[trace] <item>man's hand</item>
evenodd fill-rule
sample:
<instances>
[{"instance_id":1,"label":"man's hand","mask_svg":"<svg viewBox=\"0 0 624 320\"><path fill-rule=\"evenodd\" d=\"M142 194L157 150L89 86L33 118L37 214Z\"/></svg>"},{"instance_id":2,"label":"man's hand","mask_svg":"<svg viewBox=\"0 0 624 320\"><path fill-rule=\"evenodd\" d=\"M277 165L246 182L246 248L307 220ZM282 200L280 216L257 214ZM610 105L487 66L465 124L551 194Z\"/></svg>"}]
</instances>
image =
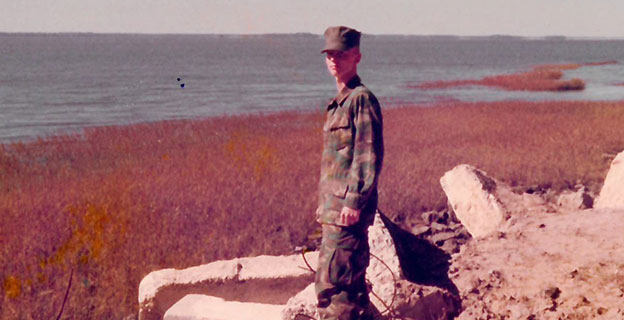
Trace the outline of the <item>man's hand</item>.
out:
<instances>
[{"instance_id":1,"label":"man's hand","mask_svg":"<svg viewBox=\"0 0 624 320\"><path fill-rule=\"evenodd\" d=\"M348 207L343 207L341 212L340 214L339 223L337 224L344 226L349 226L354 224L358 222L359 220L360 214L360 210L353 209Z\"/></svg>"}]
</instances>

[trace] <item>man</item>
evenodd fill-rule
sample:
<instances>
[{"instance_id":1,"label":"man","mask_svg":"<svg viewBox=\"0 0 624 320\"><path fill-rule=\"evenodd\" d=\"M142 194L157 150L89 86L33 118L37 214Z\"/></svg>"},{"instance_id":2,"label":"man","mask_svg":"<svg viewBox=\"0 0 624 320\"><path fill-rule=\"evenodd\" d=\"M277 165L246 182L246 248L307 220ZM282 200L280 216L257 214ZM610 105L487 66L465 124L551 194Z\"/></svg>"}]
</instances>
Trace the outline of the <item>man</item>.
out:
<instances>
[{"instance_id":1,"label":"man","mask_svg":"<svg viewBox=\"0 0 624 320\"><path fill-rule=\"evenodd\" d=\"M335 78L338 94L330 102L326 110L326 119L323 129L323 148L319 189L319 206L317 210L317 219L322 225L323 234L317 271L315 287L318 301L317 309L321 319L341 320L372 319L367 287L365 281L365 272L369 262L368 227L372 224L378 203L377 184L383 160L382 116L378 101L371 91L362 84L357 73L357 65L362 57L359 48L360 32L344 26L328 27L325 33L326 46L321 52L326 54L326 63L330 74Z\"/></svg>"}]
</instances>

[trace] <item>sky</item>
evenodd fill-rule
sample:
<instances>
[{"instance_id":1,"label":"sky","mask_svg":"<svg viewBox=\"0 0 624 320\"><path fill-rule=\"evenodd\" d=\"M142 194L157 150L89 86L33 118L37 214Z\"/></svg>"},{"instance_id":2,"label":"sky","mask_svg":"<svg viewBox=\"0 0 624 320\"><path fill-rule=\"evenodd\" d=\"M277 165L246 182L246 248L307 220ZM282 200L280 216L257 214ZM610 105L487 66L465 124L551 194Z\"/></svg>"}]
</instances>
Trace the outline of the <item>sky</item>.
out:
<instances>
[{"instance_id":1,"label":"sky","mask_svg":"<svg viewBox=\"0 0 624 320\"><path fill-rule=\"evenodd\" d=\"M216 34L248 34L305 32L320 34L330 25L345 25L356 28L365 33L373 34L459 35L464 36L497 35L501 34L534 37L557 35L576 37L597 37L624 38L624 0L304 0L82 0L0 0L0 32L84 32L107 33L193 33Z\"/></svg>"}]
</instances>

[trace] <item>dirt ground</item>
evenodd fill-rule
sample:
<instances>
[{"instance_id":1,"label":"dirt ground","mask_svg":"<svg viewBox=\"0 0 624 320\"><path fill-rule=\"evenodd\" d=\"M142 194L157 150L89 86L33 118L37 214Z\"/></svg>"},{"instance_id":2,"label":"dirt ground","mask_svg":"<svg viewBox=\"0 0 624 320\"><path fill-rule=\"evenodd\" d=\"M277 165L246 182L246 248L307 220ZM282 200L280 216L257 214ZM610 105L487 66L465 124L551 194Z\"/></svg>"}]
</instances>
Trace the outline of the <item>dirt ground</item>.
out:
<instances>
[{"instance_id":1,"label":"dirt ground","mask_svg":"<svg viewBox=\"0 0 624 320\"><path fill-rule=\"evenodd\" d=\"M534 208L515 216L498 232L485 238L472 240L463 247L459 253L454 255L449 273L450 278L459 289L464 310L457 319L467 320L486 319L624 319L624 210L584 210L557 212L543 208Z\"/></svg>"}]
</instances>

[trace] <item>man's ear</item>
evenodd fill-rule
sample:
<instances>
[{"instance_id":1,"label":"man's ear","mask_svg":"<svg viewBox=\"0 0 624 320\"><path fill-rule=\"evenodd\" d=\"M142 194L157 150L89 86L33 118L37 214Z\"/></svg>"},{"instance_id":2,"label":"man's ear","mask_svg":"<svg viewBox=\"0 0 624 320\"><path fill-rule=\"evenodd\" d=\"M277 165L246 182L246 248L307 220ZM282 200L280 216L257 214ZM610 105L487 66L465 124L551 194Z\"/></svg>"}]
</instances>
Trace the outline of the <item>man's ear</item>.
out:
<instances>
[{"instance_id":1,"label":"man's ear","mask_svg":"<svg viewBox=\"0 0 624 320\"><path fill-rule=\"evenodd\" d=\"M356 52L355 63L359 63L361 59L361 55L362 56L360 52L358 50L357 54Z\"/></svg>"},{"instance_id":2,"label":"man's ear","mask_svg":"<svg viewBox=\"0 0 624 320\"><path fill-rule=\"evenodd\" d=\"M352 48L351 48L349 53L354 56L354 60L356 64L360 62L361 58L361 53L359 49L359 47L354 47Z\"/></svg>"}]
</instances>

